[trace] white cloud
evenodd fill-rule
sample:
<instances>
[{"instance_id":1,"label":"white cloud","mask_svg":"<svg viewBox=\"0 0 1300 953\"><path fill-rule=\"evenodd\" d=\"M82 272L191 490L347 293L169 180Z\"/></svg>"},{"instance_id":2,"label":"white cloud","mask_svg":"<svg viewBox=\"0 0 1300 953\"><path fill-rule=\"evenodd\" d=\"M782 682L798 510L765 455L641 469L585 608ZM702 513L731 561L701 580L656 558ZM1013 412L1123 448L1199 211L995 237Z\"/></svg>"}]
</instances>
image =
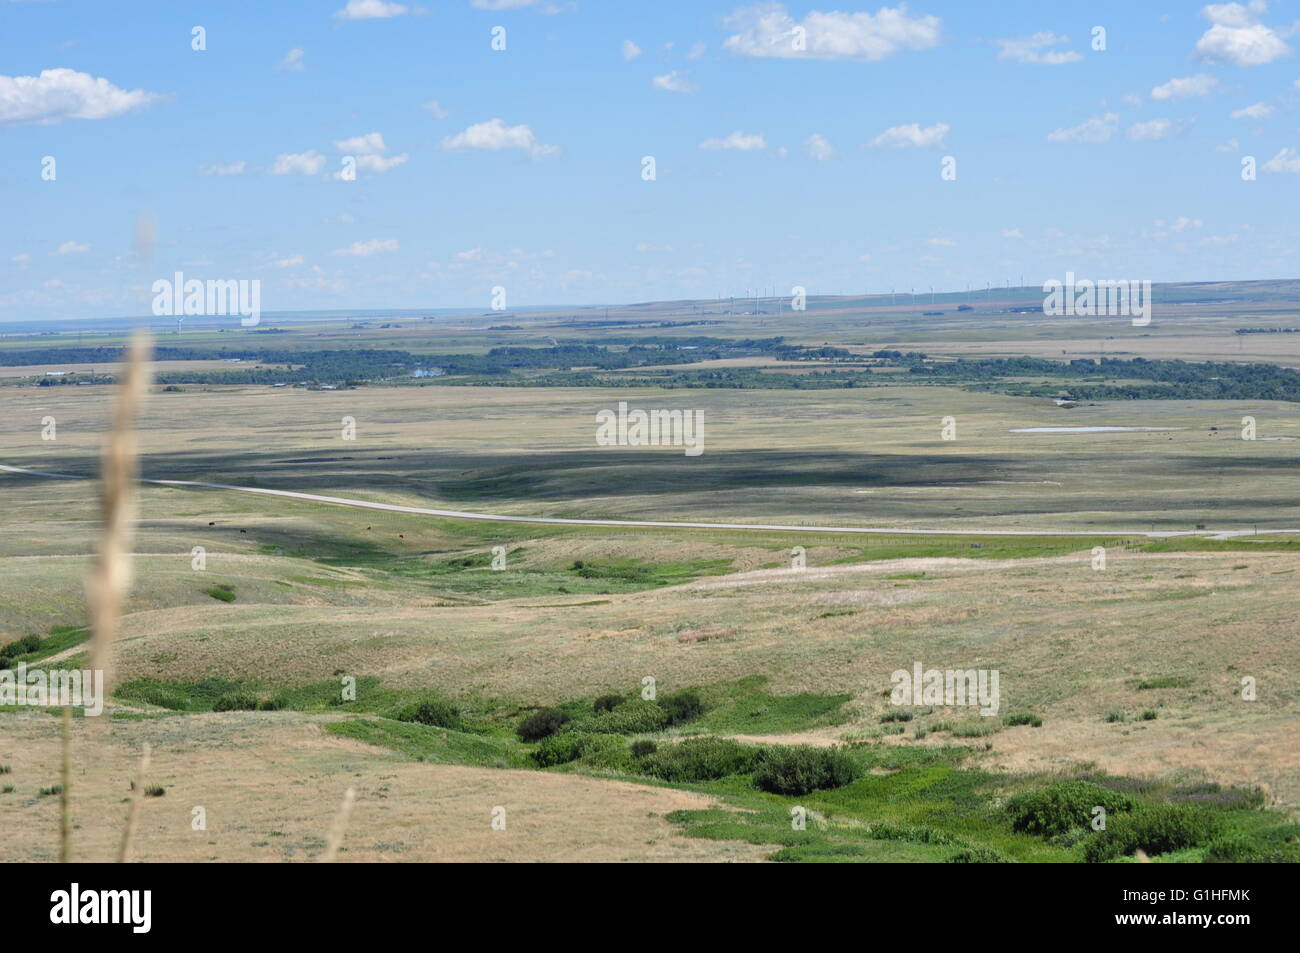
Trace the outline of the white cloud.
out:
<instances>
[{"instance_id":1,"label":"white cloud","mask_svg":"<svg viewBox=\"0 0 1300 953\"><path fill-rule=\"evenodd\" d=\"M1170 230L1175 232L1185 230L1189 228L1198 229L1202 227L1203 223L1201 219L1194 219L1182 216L1169 223Z\"/></svg>"},{"instance_id":2,"label":"white cloud","mask_svg":"<svg viewBox=\"0 0 1300 953\"><path fill-rule=\"evenodd\" d=\"M904 50L924 50L938 45L941 33L941 19L935 16L910 17L904 4L896 8L882 7L876 14L812 11L801 21L795 21L780 2L764 2L736 9L725 21L726 28L737 31L723 42L724 49L746 56L802 59L878 61ZM798 48L801 35L803 49Z\"/></svg>"},{"instance_id":3,"label":"white cloud","mask_svg":"<svg viewBox=\"0 0 1300 953\"><path fill-rule=\"evenodd\" d=\"M71 240L61 244L58 248L55 254L60 255L66 255L84 253L89 251L91 247L89 244L81 243Z\"/></svg>"},{"instance_id":4,"label":"white cloud","mask_svg":"<svg viewBox=\"0 0 1300 953\"><path fill-rule=\"evenodd\" d=\"M300 48L294 48L289 51L276 67L278 70L287 71L303 71L305 68L303 61L304 55L304 50Z\"/></svg>"},{"instance_id":5,"label":"white cloud","mask_svg":"<svg viewBox=\"0 0 1300 953\"><path fill-rule=\"evenodd\" d=\"M1049 134L1047 138L1049 142L1067 142L1074 141L1092 143L1104 143L1112 138L1118 127L1118 114L1108 113L1099 117L1093 117L1078 126L1058 129Z\"/></svg>"},{"instance_id":6,"label":"white cloud","mask_svg":"<svg viewBox=\"0 0 1300 953\"><path fill-rule=\"evenodd\" d=\"M940 238L931 238L926 241L928 245L940 247L956 247L957 242L951 239L939 237Z\"/></svg>"},{"instance_id":7,"label":"white cloud","mask_svg":"<svg viewBox=\"0 0 1300 953\"><path fill-rule=\"evenodd\" d=\"M166 97L141 90L127 91L115 86L106 79L64 68L43 70L39 76L0 76L0 124L17 123L56 124L66 119L100 119L113 117L154 103Z\"/></svg>"},{"instance_id":8,"label":"white cloud","mask_svg":"<svg viewBox=\"0 0 1300 953\"><path fill-rule=\"evenodd\" d=\"M624 61L630 62L638 57L642 54L642 50L633 40L624 40L619 51Z\"/></svg>"},{"instance_id":9,"label":"white cloud","mask_svg":"<svg viewBox=\"0 0 1300 953\"><path fill-rule=\"evenodd\" d=\"M275 260L274 264L280 268L288 268L298 266L304 264L304 258L301 254Z\"/></svg>"},{"instance_id":10,"label":"white cloud","mask_svg":"<svg viewBox=\"0 0 1300 953\"><path fill-rule=\"evenodd\" d=\"M1052 50L1047 48L1061 45L1069 42L1069 38L1050 32L1040 32L1027 37L1000 39L993 41L1000 47L999 60L1041 65L1060 65L1081 60L1082 55L1074 51Z\"/></svg>"},{"instance_id":11,"label":"white cloud","mask_svg":"<svg viewBox=\"0 0 1300 953\"><path fill-rule=\"evenodd\" d=\"M1235 120L1242 119L1261 120L1269 117L1273 115L1274 111L1273 107L1264 102L1259 102L1249 106L1233 111L1229 117Z\"/></svg>"},{"instance_id":12,"label":"white cloud","mask_svg":"<svg viewBox=\"0 0 1300 953\"><path fill-rule=\"evenodd\" d=\"M381 134L377 132L335 141L336 148L343 153L359 155L382 154L388 150Z\"/></svg>"},{"instance_id":13,"label":"white cloud","mask_svg":"<svg viewBox=\"0 0 1300 953\"><path fill-rule=\"evenodd\" d=\"M941 123L925 128L920 127L918 122L889 128L872 140L871 145L877 147L908 148L906 147L927 148L943 145L943 141L950 129L949 125Z\"/></svg>"},{"instance_id":14,"label":"white cloud","mask_svg":"<svg viewBox=\"0 0 1300 953\"><path fill-rule=\"evenodd\" d=\"M382 240L378 239L373 239L365 242L355 242L346 248L336 250L330 253L332 256L355 257L369 257L381 253L398 252L400 243L395 239Z\"/></svg>"},{"instance_id":15,"label":"white cloud","mask_svg":"<svg viewBox=\"0 0 1300 953\"><path fill-rule=\"evenodd\" d=\"M1159 101L1176 100L1193 97L1207 95L1217 86L1218 80L1214 77L1207 74L1198 74L1193 76L1174 78L1165 83L1155 87L1151 91L1151 99Z\"/></svg>"},{"instance_id":16,"label":"white cloud","mask_svg":"<svg viewBox=\"0 0 1300 953\"><path fill-rule=\"evenodd\" d=\"M808 154L813 158L819 161L826 161L833 157L834 153L834 148L826 138L820 134L814 134L808 138L806 145Z\"/></svg>"},{"instance_id":17,"label":"white cloud","mask_svg":"<svg viewBox=\"0 0 1300 953\"><path fill-rule=\"evenodd\" d=\"M765 149L767 145L765 138L761 133L751 134L735 131L724 138L712 138L704 140L699 144L699 148L709 150L730 150L749 151Z\"/></svg>"},{"instance_id":18,"label":"white cloud","mask_svg":"<svg viewBox=\"0 0 1300 953\"><path fill-rule=\"evenodd\" d=\"M1127 136L1131 141L1159 141L1181 133L1186 127L1185 123L1163 118L1156 118L1151 120L1132 124L1128 127Z\"/></svg>"},{"instance_id":19,"label":"white cloud","mask_svg":"<svg viewBox=\"0 0 1300 953\"><path fill-rule=\"evenodd\" d=\"M225 176L242 175L246 169L246 163L243 159L229 163L211 163L201 166L199 170L200 174L206 176Z\"/></svg>"},{"instance_id":20,"label":"white cloud","mask_svg":"<svg viewBox=\"0 0 1300 953\"><path fill-rule=\"evenodd\" d=\"M1266 172L1300 174L1300 152L1291 147L1284 147L1276 156L1264 163L1263 168Z\"/></svg>"},{"instance_id":21,"label":"white cloud","mask_svg":"<svg viewBox=\"0 0 1300 953\"><path fill-rule=\"evenodd\" d=\"M1015 228L1005 229L1001 231L1001 236L1010 239L1023 239L1023 234L1019 228Z\"/></svg>"},{"instance_id":22,"label":"white cloud","mask_svg":"<svg viewBox=\"0 0 1300 953\"><path fill-rule=\"evenodd\" d=\"M686 93L694 91L694 87L686 80L685 76L681 71L673 70L666 74L652 77L652 87L656 89L673 92Z\"/></svg>"},{"instance_id":23,"label":"white cloud","mask_svg":"<svg viewBox=\"0 0 1300 953\"><path fill-rule=\"evenodd\" d=\"M1225 152L1237 152L1240 148L1239 140L1232 138L1226 142L1215 147L1216 151Z\"/></svg>"},{"instance_id":24,"label":"white cloud","mask_svg":"<svg viewBox=\"0 0 1300 953\"><path fill-rule=\"evenodd\" d=\"M519 9L536 5L540 0L472 0L471 5L475 8L485 10L498 10ZM554 8L549 6L542 12L559 12Z\"/></svg>"},{"instance_id":25,"label":"white cloud","mask_svg":"<svg viewBox=\"0 0 1300 953\"><path fill-rule=\"evenodd\" d=\"M558 153L558 146L539 144L529 126L523 124L507 127L499 117L488 121L470 126L458 134L444 138L442 148L449 150L481 150L496 151L508 149L526 150L535 159Z\"/></svg>"},{"instance_id":26,"label":"white cloud","mask_svg":"<svg viewBox=\"0 0 1300 953\"><path fill-rule=\"evenodd\" d=\"M1259 22L1258 15L1267 9L1267 4L1258 0L1252 0L1248 7L1236 2L1206 5L1201 14L1213 24L1196 43L1196 54L1203 60L1229 63L1243 67L1267 64L1290 52L1290 48L1276 31Z\"/></svg>"},{"instance_id":27,"label":"white cloud","mask_svg":"<svg viewBox=\"0 0 1300 953\"><path fill-rule=\"evenodd\" d=\"M379 155L360 155L355 157L358 168L368 172L383 173L408 161L410 155L403 153L403 154L387 157Z\"/></svg>"},{"instance_id":28,"label":"white cloud","mask_svg":"<svg viewBox=\"0 0 1300 953\"><path fill-rule=\"evenodd\" d=\"M707 52L707 45L702 42L695 42L692 46L687 55L688 60L697 61L703 58Z\"/></svg>"},{"instance_id":29,"label":"white cloud","mask_svg":"<svg viewBox=\"0 0 1300 953\"><path fill-rule=\"evenodd\" d=\"M429 112L436 119L446 119L450 114L441 104L438 100L433 100L422 105L422 108Z\"/></svg>"},{"instance_id":30,"label":"white cloud","mask_svg":"<svg viewBox=\"0 0 1300 953\"><path fill-rule=\"evenodd\" d=\"M409 11L409 7L399 3L387 2L383 0L348 0L346 6L332 14L335 18L346 20L356 20L389 18L403 15Z\"/></svg>"},{"instance_id":31,"label":"white cloud","mask_svg":"<svg viewBox=\"0 0 1300 953\"><path fill-rule=\"evenodd\" d=\"M32 261L32 256L27 253L21 253L14 256L10 259L12 262L24 267Z\"/></svg>"},{"instance_id":32,"label":"white cloud","mask_svg":"<svg viewBox=\"0 0 1300 953\"><path fill-rule=\"evenodd\" d=\"M313 149L301 154L282 154L278 155L271 169L271 174L276 175L296 174L315 175L319 174L323 168L327 158Z\"/></svg>"}]
</instances>

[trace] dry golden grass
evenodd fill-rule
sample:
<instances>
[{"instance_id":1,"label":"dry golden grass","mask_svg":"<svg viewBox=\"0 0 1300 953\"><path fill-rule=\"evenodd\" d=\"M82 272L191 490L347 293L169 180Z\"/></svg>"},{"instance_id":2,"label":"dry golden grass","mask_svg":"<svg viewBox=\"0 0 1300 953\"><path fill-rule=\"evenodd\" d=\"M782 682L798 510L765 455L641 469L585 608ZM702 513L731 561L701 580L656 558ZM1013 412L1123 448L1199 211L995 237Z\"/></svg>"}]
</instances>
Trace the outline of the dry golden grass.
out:
<instances>
[{"instance_id":1,"label":"dry golden grass","mask_svg":"<svg viewBox=\"0 0 1300 953\"><path fill-rule=\"evenodd\" d=\"M337 861L756 861L772 848L685 838L662 816L674 810L708 808L711 799L692 793L574 775L415 763L363 744L324 733L318 724L328 718L281 712L177 716L150 722L115 722L112 733L88 731L79 718L73 823L78 857L109 857L116 848L140 745L152 744L149 782L164 786L166 795L145 800L131 855L139 862L271 862L315 860L323 853L345 789L357 791ZM54 860L58 849L57 798L38 798L35 791L58 778L58 719L42 712L5 715L0 726L0 758L14 767L6 780L19 788L0 799L0 862ZM491 811L496 806L506 807L506 831L491 829ZM193 829L195 806L205 809L207 831Z\"/></svg>"}]
</instances>

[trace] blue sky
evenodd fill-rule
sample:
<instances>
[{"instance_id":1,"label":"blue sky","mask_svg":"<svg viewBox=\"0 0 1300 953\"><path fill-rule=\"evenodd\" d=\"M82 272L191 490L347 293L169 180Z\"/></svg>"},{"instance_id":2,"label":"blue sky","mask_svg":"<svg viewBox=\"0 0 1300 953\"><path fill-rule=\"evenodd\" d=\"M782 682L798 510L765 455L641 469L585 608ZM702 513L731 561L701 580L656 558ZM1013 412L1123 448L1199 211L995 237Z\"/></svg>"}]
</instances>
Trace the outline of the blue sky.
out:
<instances>
[{"instance_id":1,"label":"blue sky","mask_svg":"<svg viewBox=\"0 0 1300 953\"><path fill-rule=\"evenodd\" d=\"M380 0L177 2L78 0L0 0L0 320L148 314L153 281L182 270L187 278L261 279L263 309L489 307L492 286L505 286L510 306L606 303L746 293L746 289L802 285L812 293L944 289L1065 276L1201 281L1295 276L1300 175L1300 3L962 2L758 4L696 0L461 0L415 4ZM337 178L346 154L358 162L355 181ZM642 157L654 156L656 179L642 179ZM505 50L492 50L492 29L505 28ZM956 179L940 177L945 156L956 160ZM204 27L206 50L193 50L193 27ZM1257 163L1254 182L1240 174L1246 156ZM1105 28L1105 50L1091 49L1096 26ZM55 179L42 179L44 157L55 159Z\"/></svg>"}]
</instances>

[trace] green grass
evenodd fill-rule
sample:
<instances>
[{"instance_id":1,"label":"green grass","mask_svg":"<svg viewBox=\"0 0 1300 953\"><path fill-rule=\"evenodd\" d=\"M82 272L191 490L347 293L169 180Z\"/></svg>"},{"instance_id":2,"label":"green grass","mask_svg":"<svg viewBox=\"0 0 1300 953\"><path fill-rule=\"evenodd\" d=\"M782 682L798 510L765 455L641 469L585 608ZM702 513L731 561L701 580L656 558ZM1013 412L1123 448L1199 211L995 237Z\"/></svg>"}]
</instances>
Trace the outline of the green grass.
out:
<instances>
[{"instance_id":1,"label":"green grass","mask_svg":"<svg viewBox=\"0 0 1300 953\"><path fill-rule=\"evenodd\" d=\"M1143 680L1136 686L1140 690L1149 690L1169 688L1183 688L1190 687L1193 683L1193 678L1186 676L1162 676Z\"/></svg>"},{"instance_id":2,"label":"green grass","mask_svg":"<svg viewBox=\"0 0 1300 953\"><path fill-rule=\"evenodd\" d=\"M355 718L348 720L328 723L325 728L330 733L389 749L416 760L442 764L461 764L492 767L532 767L524 746L504 738L495 738L407 722L398 722L381 718Z\"/></svg>"},{"instance_id":3,"label":"green grass","mask_svg":"<svg viewBox=\"0 0 1300 953\"><path fill-rule=\"evenodd\" d=\"M89 637L89 628L84 626L55 626L50 631L50 635L43 637L31 636L22 641L23 647L30 646L27 650L10 655L4 652L8 645L0 649L0 668L8 668L21 662L28 664L45 659L86 641Z\"/></svg>"},{"instance_id":4,"label":"green grass","mask_svg":"<svg viewBox=\"0 0 1300 953\"><path fill-rule=\"evenodd\" d=\"M848 694L819 695L815 694L773 695L766 690L767 676L751 676L737 681L696 688L705 708L705 715L687 724L688 730L698 730L721 734L782 734L842 723L848 718L842 707L853 697Z\"/></svg>"}]
</instances>

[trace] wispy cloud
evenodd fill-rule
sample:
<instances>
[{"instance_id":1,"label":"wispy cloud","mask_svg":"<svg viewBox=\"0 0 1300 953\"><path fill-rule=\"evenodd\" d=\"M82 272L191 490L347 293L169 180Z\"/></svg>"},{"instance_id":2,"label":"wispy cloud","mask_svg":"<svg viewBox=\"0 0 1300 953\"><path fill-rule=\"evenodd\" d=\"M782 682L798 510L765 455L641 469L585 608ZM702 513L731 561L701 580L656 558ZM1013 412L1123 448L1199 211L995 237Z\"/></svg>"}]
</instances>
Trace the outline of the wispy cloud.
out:
<instances>
[{"instance_id":1,"label":"wispy cloud","mask_svg":"<svg viewBox=\"0 0 1300 953\"><path fill-rule=\"evenodd\" d=\"M527 152L534 158L541 158L559 153L558 146L540 144L530 126L523 124L507 127L500 118L494 118L485 122L469 126L461 132L445 138L441 148L452 151L475 150L495 151L506 150L519 150Z\"/></svg>"},{"instance_id":2,"label":"wispy cloud","mask_svg":"<svg viewBox=\"0 0 1300 953\"><path fill-rule=\"evenodd\" d=\"M942 145L947 134L950 130L950 126L942 122L923 129L917 122L889 128L874 138L869 145L876 147L907 148L930 148Z\"/></svg>"},{"instance_id":3,"label":"wispy cloud","mask_svg":"<svg viewBox=\"0 0 1300 953\"><path fill-rule=\"evenodd\" d=\"M707 150L727 150L750 151L766 149L767 143L763 134L759 133L747 133L736 131L723 138L712 138L704 140L699 144L699 148Z\"/></svg>"},{"instance_id":4,"label":"wispy cloud","mask_svg":"<svg viewBox=\"0 0 1300 953\"><path fill-rule=\"evenodd\" d=\"M998 60L1040 65L1061 65L1079 61L1083 57L1076 51L1050 49L1068 43L1070 38L1050 32L1040 32L1030 36L995 40L1000 49L998 56Z\"/></svg>"},{"instance_id":5,"label":"wispy cloud","mask_svg":"<svg viewBox=\"0 0 1300 953\"><path fill-rule=\"evenodd\" d=\"M727 28L736 31L724 40L723 49L745 56L801 59L878 61L908 50L924 50L936 46L940 41L942 25L940 18L932 15L910 16L905 5L881 8L877 13L811 12L801 21L796 21L780 2L766 2L738 8L724 21Z\"/></svg>"}]
</instances>

